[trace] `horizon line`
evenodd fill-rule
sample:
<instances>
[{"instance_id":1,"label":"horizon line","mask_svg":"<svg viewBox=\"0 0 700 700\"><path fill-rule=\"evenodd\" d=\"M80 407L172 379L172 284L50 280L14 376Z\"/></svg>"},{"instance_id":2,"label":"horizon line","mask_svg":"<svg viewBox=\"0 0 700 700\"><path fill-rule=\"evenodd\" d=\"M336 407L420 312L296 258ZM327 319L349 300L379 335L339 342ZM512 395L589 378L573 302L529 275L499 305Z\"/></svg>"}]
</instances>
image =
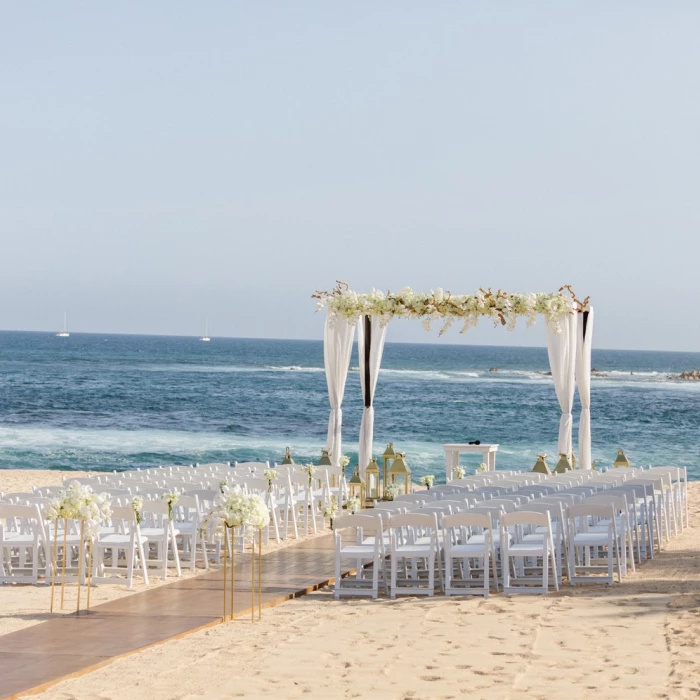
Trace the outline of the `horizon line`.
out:
<instances>
[{"instance_id":1,"label":"horizon line","mask_svg":"<svg viewBox=\"0 0 700 700\"><path fill-rule=\"evenodd\" d=\"M393 345L427 345L457 347L481 347L531 349L541 349L546 350L546 345L535 346L519 345L502 345L479 343L424 342L408 341L391 341L387 340L384 344ZM135 337L178 338L198 340L202 337L198 335L178 335L163 333L137 333L70 331L70 335L118 336ZM323 343L323 338L277 338L240 336L210 335L211 340L236 340L302 342L314 342ZM592 350L605 351L636 352L647 353L667 353L700 354L700 351L676 350L637 349L627 348L594 348ZM19 333L56 335L56 330L32 330L0 329L0 333ZM358 342L354 339L353 346Z\"/></svg>"}]
</instances>

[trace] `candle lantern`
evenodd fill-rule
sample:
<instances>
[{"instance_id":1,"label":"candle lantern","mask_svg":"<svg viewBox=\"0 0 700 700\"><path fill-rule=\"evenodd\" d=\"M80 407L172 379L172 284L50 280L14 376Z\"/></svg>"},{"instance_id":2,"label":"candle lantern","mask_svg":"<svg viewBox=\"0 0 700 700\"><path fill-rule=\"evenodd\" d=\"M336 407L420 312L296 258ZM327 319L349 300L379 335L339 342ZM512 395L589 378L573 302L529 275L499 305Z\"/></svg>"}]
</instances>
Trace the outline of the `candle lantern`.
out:
<instances>
[{"instance_id":1,"label":"candle lantern","mask_svg":"<svg viewBox=\"0 0 700 700\"><path fill-rule=\"evenodd\" d=\"M348 492L350 498L358 498L360 501L360 508L364 508L365 504L365 483L359 472L359 468L356 468L354 473L348 484Z\"/></svg>"},{"instance_id":2,"label":"candle lantern","mask_svg":"<svg viewBox=\"0 0 700 700\"><path fill-rule=\"evenodd\" d=\"M621 449L617 451L617 456L613 464L613 466L617 468L621 467L625 467L629 468L631 465L623 450Z\"/></svg>"},{"instance_id":3,"label":"candle lantern","mask_svg":"<svg viewBox=\"0 0 700 700\"><path fill-rule=\"evenodd\" d=\"M321 456L317 462L317 466L322 467L332 466L332 462L329 455L329 451L326 449L321 449Z\"/></svg>"},{"instance_id":4,"label":"candle lantern","mask_svg":"<svg viewBox=\"0 0 700 700\"><path fill-rule=\"evenodd\" d=\"M560 458L554 470L554 473L561 474L565 473L567 471L573 469L567 453L560 453Z\"/></svg>"},{"instance_id":5,"label":"candle lantern","mask_svg":"<svg viewBox=\"0 0 700 700\"><path fill-rule=\"evenodd\" d=\"M294 464L294 461L289 447L286 447L284 457L281 463L281 465L290 465Z\"/></svg>"},{"instance_id":6,"label":"candle lantern","mask_svg":"<svg viewBox=\"0 0 700 700\"><path fill-rule=\"evenodd\" d=\"M405 460L405 451L397 454L388 473L389 483L397 485L404 495L412 493L411 472Z\"/></svg>"},{"instance_id":7,"label":"candle lantern","mask_svg":"<svg viewBox=\"0 0 700 700\"><path fill-rule=\"evenodd\" d=\"M385 451L382 456L383 464L383 479L382 484L384 488L388 482L388 473L391 466L396 457L396 453L393 447L393 443L388 443Z\"/></svg>"},{"instance_id":8,"label":"candle lantern","mask_svg":"<svg viewBox=\"0 0 700 700\"><path fill-rule=\"evenodd\" d=\"M551 475L551 471L545 461L547 455L545 454L537 454L537 460L532 470L532 472L540 473L548 475Z\"/></svg>"},{"instance_id":9,"label":"candle lantern","mask_svg":"<svg viewBox=\"0 0 700 700\"><path fill-rule=\"evenodd\" d=\"M380 499L380 470L376 459L371 459L365 470L366 488L366 499L372 501Z\"/></svg>"}]
</instances>

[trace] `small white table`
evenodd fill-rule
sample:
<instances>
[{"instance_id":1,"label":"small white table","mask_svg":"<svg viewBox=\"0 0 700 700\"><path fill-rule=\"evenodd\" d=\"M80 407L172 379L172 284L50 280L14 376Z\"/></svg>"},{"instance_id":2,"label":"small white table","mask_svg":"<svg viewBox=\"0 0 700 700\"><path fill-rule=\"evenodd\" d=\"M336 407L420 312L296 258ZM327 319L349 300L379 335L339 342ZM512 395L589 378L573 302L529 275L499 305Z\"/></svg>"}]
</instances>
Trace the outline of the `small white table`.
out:
<instances>
[{"instance_id":1,"label":"small white table","mask_svg":"<svg viewBox=\"0 0 700 700\"><path fill-rule=\"evenodd\" d=\"M489 471L495 470L496 454L499 448L499 444L485 444L483 443L478 445L462 443L443 444L446 456L446 479L449 480L453 478L454 469L459 463L459 453L482 453L482 461L486 464Z\"/></svg>"}]
</instances>

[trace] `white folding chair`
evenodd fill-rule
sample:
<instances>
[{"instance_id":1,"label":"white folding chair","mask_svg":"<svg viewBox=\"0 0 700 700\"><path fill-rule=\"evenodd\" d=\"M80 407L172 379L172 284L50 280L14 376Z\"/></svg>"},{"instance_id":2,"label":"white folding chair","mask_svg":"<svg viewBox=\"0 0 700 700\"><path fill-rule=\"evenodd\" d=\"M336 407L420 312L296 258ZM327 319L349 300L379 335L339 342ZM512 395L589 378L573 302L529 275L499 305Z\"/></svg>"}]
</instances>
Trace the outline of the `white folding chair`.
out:
<instances>
[{"instance_id":1,"label":"white folding chair","mask_svg":"<svg viewBox=\"0 0 700 700\"><path fill-rule=\"evenodd\" d=\"M556 566L551 521L548 512L543 513L524 510L505 514L500 517L501 541L501 549L504 595L523 593L549 594L549 564L556 573ZM533 560L533 568L539 568L536 562L542 559L540 586L532 585L539 580L537 576L527 575L527 560ZM529 533L528 528L540 528L544 530L542 538L534 541L525 539L524 535ZM515 528L515 537L513 542L510 541L508 528ZM559 590L558 577L555 572L554 579L555 590ZM514 559L513 566L516 575L512 576L510 559Z\"/></svg>"},{"instance_id":2,"label":"white folding chair","mask_svg":"<svg viewBox=\"0 0 700 700\"><path fill-rule=\"evenodd\" d=\"M386 591L386 578L384 570L385 552L384 546L383 521L379 515L352 514L338 516L334 521L335 545L335 583L334 598L339 599L341 595L353 596L362 595L369 595L374 599L378 598L380 578ZM355 563L356 573L354 577L341 578L341 563L342 559L352 559ZM365 563L372 563L372 574L370 579L365 576ZM347 534L351 542L342 539L349 529L353 532Z\"/></svg>"},{"instance_id":3,"label":"white folding chair","mask_svg":"<svg viewBox=\"0 0 700 700\"><path fill-rule=\"evenodd\" d=\"M486 599L489 594L489 571L491 560L496 557L494 541L491 536L492 526L490 514L481 514L463 512L456 514L443 516L442 521L445 568L445 595L461 595L470 594L483 595ZM468 544L473 528L477 528L485 534L483 542L476 544ZM498 582L496 577L494 584L498 592ZM475 562L481 562L481 567L475 566ZM455 576L455 564L459 575ZM477 576L481 570L481 577Z\"/></svg>"},{"instance_id":4,"label":"white folding chair","mask_svg":"<svg viewBox=\"0 0 700 700\"><path fill-rule=\"evenodd\" d=\"M38 583L40 556L42 553L48 572L50 560L47 549L47 540L42 516L38 505L0 505L0 583Z\"/></svg>"},{"instance_id":5,"label":"white folding chair","mask_svg":"<svg viewBox=\"0 0 700 700\"><path fill-rule=\"evenodd\" d=\"M148 574L144 552L144 545L148 542L147 537L141 534L134 510L130 507L113 507L111 519L114 528L114 532L99 535L95 540L93 546L93 583L125 583L130 590L133 584L133 575L135 567L141 570L145 585L149 583ZM120 566L119 551L124 551L124 566ZM105 558L107 551L111 552L111 559L108 564ZM114 575L107 576L108 572ZM119 575L125 575L124 579Z\"/></svg>"},{"instance_id":6,"label":"white folding chair","mask_svg":"<svg viewBox=\"0 0 700 700\"><path fill-rule=\"evenodd\" d=\"M621 548L624 538L618 533L616 513L612 504L589 504L568 507L566 513L566 519L569 531L568 544L569 548L568 567L568 575L571 585L581 582L604 582L610 585L614 584L614 568L617 567L618 581L622 581ZM594 530L595 522L607 521L607 528ZM607 565L599 564L600 559L598 555L601 551L607 555Z\"/></svg>"},{"instance_id":7,"label":"white folding chair","mask_svg":"<svg viewBox=\"0 0 700 700\"><path fill-rule=\"evenodd\" d=\"M412 513L393 515L388 520L391 548L391 572L390 595L393 600L399 594L406 593L414 595L434 595L435 583L434 577L436 558L439 554L439 544L437 519L435 514L422 514L413 511ZM411 574L402 579L398 578L399 565L403 563L405 573L410 562ZM419 543L416 541L420 538L428 538ZM443 572L439 569L441 578ZM424 568L420 569L421 563Z\"/></svg>"}]
</instances>

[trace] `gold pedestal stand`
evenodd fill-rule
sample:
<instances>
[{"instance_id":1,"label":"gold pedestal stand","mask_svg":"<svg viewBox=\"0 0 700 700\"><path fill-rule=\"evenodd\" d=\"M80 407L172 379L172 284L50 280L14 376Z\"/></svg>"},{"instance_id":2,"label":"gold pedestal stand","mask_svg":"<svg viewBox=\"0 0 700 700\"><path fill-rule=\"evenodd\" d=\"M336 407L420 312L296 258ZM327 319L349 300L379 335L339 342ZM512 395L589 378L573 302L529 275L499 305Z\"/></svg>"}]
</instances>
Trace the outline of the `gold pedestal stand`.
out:
<instances>
[{"instance_id":1,"label":"gold pedestal stand","mask_svg":"<svg viewBox=\"0 0 700 700\"><path fill-rule=\"evenodd\" d=\"M234 620L234 593L235 575L234 571L235 561L235 550L233 528L226 526L224 532L224 553L223 576L223 611L222 622L226 622L227 618L227 556L229 537L229 530L231 535L231 555L230 578L230 615L229 620Z\"/></svg>"},{"instance_id":2,"label":"gold pedestal stand","mask_svg":"<svg viewBox=\"0 0 700 700\"><path fill-rule=\"evenodd\" d=\"M58 530L58 517L54 522L54 537L51 561L51 596L50 611L52 614L54 609L55 587L55 583L57 564ZM82 549L84 541L85 527L85 521L81 519L78 570L78 584L76 613L80 613L81 590L83 571L83 553ZM63 517L64 527L62 568L61 577L61 609L64 609L65 585L65 577L66 559L68 554L67 547L67 519ZM91 537L88 544L87 598L86 611L90 610L90 598L92 582L93 542Z\"/></svg>"}]
</instances>

